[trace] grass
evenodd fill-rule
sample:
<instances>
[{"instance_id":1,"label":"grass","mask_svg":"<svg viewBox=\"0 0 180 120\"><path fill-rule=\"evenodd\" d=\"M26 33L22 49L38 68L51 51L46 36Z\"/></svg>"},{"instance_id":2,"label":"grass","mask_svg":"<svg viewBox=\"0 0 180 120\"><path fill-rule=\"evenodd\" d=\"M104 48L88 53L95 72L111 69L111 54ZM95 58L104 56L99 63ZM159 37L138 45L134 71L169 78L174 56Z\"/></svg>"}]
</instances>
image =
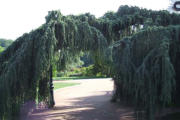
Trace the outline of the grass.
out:
<instances>
[{"instance_id":1,"label":"grass","mask_svg":"<svg viewBox=\"0 0 180 120\"><path fill-rule=\"evenodd\" d=\"M54 83L54 90L55 90L66 87L77 85L81 84L79 83Z\"/></svg>"},{"instance_id":2,"label":"grass","mask_svg":"<svg viewBox=\"0 0 180 120\"><path fill-rule=\"evenodd\" d=\"M72 77L55 77L52 79L57 81L60 80L71 80L84 79L92 79L95 78L93 79L98 78L107 78L105 77L99 76L101 77L93 76L88 77L90 76L74 76Z\"/></svg>"}]
</instances>

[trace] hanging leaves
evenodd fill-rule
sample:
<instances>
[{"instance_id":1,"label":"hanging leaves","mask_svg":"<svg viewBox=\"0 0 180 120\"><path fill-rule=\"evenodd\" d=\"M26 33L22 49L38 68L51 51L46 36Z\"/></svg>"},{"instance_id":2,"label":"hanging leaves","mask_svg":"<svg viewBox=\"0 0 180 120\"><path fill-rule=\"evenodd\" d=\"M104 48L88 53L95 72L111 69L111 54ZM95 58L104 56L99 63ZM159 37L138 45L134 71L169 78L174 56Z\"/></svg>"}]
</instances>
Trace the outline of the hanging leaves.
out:
<instances>
[{"instance_id":1,"label":"hanging leaves","mask_svg":"<svg viewBox=\"0 0 180 120\"><path fill-rule=\"evenodd\" d=\"M22 105L29 101L43 101L49 104L50 95L49 91L50 67L55 61L54 56L58 54L60 68L64 70L69 63L73 62L72 58L76 58L80 53L82 51L92 52L98 64L104 65L110 75L114 77L114 81L116 86L115 98L117 97L129 103L134 103L137 107L147 111L150 120L153 120L154 114L156 108L161 108L171 102L176 101L176 96L172 95L179 95L179 91L174 93L176 87L180 91L179 81L177 83L179 69L176 66L180 67L178 63L179 55L179 32L180 16L177 14L171 14L166 11L154 11L143 9L136 7L121 6L117 12L111 12L107 13L102 17L97 19L92 15L88 13L77 16L72 15L64 16L58 11L50 11L46 17L46 23L37 29L20 37L0 55L0 109L0 120L6 120L17 119Z\"/></svg>"}]
</instances>

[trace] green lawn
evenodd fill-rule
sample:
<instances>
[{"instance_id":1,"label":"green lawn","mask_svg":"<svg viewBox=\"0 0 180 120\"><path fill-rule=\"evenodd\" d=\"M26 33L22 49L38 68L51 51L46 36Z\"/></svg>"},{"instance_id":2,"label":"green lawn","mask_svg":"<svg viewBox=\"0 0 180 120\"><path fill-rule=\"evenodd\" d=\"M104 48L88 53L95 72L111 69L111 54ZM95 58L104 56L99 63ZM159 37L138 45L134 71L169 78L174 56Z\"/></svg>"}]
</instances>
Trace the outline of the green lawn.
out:
<instances>
[{"instance_id":1,"label":"green lawn","mask_svg":"<svg viewBox=\"0 0 180 120\"><path fill-rule=\"evenodd\" d=\"M71 80L84 79L92 79L95 78L93 79L98 78L105 78L107 77L103 77L91 76L92 77L86 76L75 76L71 77L53 77L53 80L57 80L55 81L60 80Z\"/></svg>"},{"instance_id":2,"label":"green lawn","mask_svg":"<svg viewBox=\"0 0 180 120\"><path fill-rule=\"evenodd\" d=\"M81 83L54 83L54 90L61 88L67 87L70 86L79 85Z\"/></svg>"}]
</instances>

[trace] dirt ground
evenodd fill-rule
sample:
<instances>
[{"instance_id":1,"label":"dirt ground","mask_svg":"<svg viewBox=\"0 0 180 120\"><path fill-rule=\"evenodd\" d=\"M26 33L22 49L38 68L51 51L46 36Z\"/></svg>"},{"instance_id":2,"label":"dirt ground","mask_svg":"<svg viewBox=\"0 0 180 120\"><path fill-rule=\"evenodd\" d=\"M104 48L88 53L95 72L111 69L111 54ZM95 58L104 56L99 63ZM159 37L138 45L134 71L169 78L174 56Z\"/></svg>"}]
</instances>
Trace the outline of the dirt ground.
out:
<instances>
[{"instance_id":1,"label":"dirt ground","mask_svg":"<svg viewBox=\"0 0 180 120\"><path fill-rule=\"evenodd\" d=\"M43 108L35 110L30 114L26 120L135 120L132 115L134 114L132 109L118 104L112 103L110 101L112 95L113 89L113 81L110 79L85 79L83 80L61 81L57 81L60 82L73 82L82 83L79 85L73 86L55 90L54 94L55 98L55 107L52 109L47 109Z\"/></svg>"}]
</instances>

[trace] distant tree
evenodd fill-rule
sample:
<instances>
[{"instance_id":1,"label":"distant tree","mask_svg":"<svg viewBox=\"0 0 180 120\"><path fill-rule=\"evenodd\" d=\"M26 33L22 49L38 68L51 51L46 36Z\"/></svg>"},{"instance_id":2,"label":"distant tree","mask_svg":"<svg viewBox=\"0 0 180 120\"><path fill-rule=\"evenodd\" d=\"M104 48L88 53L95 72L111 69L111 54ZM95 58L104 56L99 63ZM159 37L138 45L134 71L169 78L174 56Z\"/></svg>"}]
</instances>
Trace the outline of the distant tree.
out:
<instances>
[{"instance_id":1,"label":"distant tree","mask_svg":"<svg viewBox=\"0 0 180 120\"><path fill-rule=\"evenodd\" d=\"M8 39L4 39L0 38L0 46L4 48L6 48L10 45L11 45L13 41Z\"/></svg>"},{"instance_id":2,"label":"distant tree","mask_svg":"<svg viewBox=\"0 0 180 120\"><path fill-rule=\"evenodd\" d=\"M0 46L0 54L4 49L4 48Z\"/></svg>"},{"instance_id":3,"label":"distant tree","mask_svg":"<svg viewBox=\"0 0 180 120\"><path fill-rule=\"evenodd\" d=\"M88 66L93 64L94 62L92 57L93 56L89 54L91 53L84 52L83 56L80 57L81 61L83 61L84 64L81 66L85 67L89 67Z\"/></svg>"}]
</instances>

